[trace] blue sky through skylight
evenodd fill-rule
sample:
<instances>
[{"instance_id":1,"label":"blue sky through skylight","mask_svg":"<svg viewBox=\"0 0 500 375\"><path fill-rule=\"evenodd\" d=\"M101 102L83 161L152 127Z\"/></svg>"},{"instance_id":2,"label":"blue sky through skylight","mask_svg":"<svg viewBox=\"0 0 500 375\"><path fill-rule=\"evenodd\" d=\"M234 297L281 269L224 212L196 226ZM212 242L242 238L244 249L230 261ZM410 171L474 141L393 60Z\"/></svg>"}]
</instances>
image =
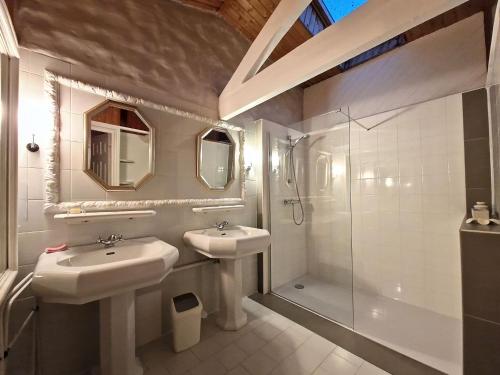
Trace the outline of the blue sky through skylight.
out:
<instances>
[{"instance_id":1,"label":"blue sky through skylight","mask_svg":"<svg viewBox=\"0 0 500 375\"><path fill-rule=\"evenodd\" d=\"M361 6L365 4L368 0L321 0L325 8L334 22L338 22L338 21L351 13L356 9Z\"/></svg>"}]
</instances>

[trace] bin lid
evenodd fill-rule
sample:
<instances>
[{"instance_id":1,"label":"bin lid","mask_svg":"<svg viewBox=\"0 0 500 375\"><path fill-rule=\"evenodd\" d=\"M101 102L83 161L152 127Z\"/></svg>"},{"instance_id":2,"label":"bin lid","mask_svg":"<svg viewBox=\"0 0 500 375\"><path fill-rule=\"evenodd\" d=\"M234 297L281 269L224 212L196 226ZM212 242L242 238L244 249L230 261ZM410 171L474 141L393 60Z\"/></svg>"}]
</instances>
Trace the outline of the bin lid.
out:
<instances>
[{"instance_id":1,"label":"bin lid","mask_svg":"<svg viewBox=\"0 0 500 375\"><path fill-rule=\"evenodd\" d=\"M189 310L198 306L199 304L197 297L192 293L190 292L191 293L186 293L175 297L174 296L173 301L176 312L180 313Z\"/></svg>"}]
</instances>

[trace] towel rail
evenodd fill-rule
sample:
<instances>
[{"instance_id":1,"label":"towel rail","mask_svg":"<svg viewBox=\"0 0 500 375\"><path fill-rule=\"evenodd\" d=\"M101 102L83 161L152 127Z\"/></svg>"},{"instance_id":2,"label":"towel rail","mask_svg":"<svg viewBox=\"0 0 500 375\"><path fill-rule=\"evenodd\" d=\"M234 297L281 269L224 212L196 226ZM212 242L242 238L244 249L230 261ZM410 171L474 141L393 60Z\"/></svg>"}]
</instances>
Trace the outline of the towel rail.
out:
<instances>
[{"instance_id":1,"label":"towel rail","mask_svg":"<svg viewBox=\"0 0 500 375\"><path fill-rule=\"evenodd\" d=\"M31 272L22 279L12 290L9 294L3 313L3 325L4 331L3 342L5 343L6 347L3 354L3 358L7 357L9 351L15 343L20 336L23 331L31 320L35 315L39 307L35 307L29 314L22 324L20 328L14 336L14 337L10 342L9 331L10 315L14 303L25 289L32 283L33 272Z\"/></svg>"}]
</instances>

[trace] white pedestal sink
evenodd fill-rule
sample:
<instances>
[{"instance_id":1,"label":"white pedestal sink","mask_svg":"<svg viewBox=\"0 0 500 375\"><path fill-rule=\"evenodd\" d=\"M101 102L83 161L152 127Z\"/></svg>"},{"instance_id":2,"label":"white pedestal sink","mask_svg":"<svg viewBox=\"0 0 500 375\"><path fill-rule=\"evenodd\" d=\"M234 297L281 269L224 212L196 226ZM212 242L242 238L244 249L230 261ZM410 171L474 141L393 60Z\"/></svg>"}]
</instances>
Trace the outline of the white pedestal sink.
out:
<instances>
[{"instance_id":1,"label":"white pedestal sink","mask_svg":"<svg viewBox=\"0 0 500 375\"><path fill-rule=\"evenodd\" d=\"M100 331L101 375L141 375L144 371L135 356L135 290L161 282L170 271L180 256L176 248L154 237L148 237L123 241L110 248L105 248L101 245L77 246L62 252L41 255L35 268L32 285L34 293L45 302L52 303L79 304L100 300Z\"/></svg>"},{"instance_id":2,"label":"white pedestal sink","mask_svg":"<svg viewBox=\"0 0 500 375\"><path fill-rule=\"evenodd\" d=\"M242 258L247 256L265 251L270 243L270 233L266 230L241 226L233 226L219 230L214 228L190 231L184 234L184 241L198 252L210 258L220 259L220 277L221 293L220 310L216 323L224 330L238 330L246 324L248 318L242 308Z\"/></svg>"}]
</instances>

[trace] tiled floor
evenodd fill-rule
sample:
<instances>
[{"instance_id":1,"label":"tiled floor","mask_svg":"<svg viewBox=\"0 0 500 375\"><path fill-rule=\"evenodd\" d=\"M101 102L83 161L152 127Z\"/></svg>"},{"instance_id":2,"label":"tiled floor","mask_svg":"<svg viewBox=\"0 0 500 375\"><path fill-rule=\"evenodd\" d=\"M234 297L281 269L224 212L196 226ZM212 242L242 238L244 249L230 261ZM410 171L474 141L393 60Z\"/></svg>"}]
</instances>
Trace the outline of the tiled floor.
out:
<instances>
[{"instance_id":1,"label":"tiled floor","mask_svg":"<svg viewBox=\"0 0 500 375\"><path fill-rule=\"evenodd\" d=\"M250 299L244 299L244 305L249 317L249 323L238 332L221 331L215 324L213 315L202 322L202 338L200 343L189 350L174 354L167 339L158 340L139 349L138 353L145 367L145 375L264 375L268 374L285 375L382 375L387 373L342 348Z\"/></svg>"}]
</instances>

